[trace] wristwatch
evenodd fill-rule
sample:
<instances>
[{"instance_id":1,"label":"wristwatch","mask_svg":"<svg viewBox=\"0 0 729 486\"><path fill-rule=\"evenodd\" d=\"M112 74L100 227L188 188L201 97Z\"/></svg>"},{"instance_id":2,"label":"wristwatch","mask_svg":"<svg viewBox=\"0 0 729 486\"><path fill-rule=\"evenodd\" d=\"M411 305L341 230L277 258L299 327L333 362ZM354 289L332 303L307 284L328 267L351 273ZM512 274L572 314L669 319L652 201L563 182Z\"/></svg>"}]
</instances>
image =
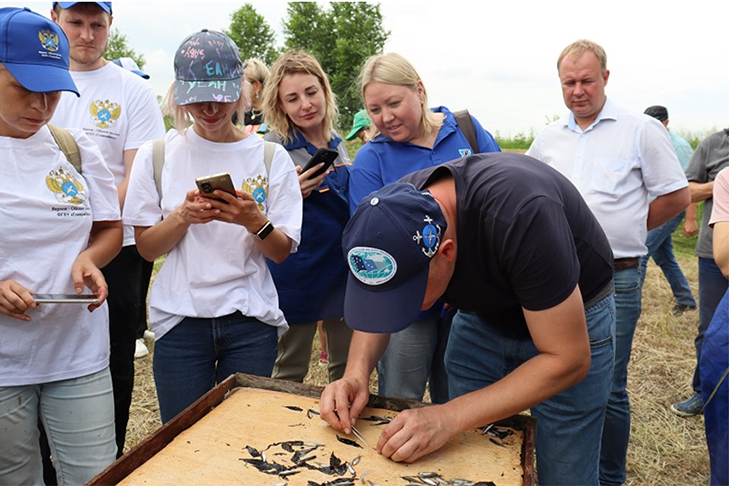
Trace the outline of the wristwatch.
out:
<instances>
[{"instance_id":1,"label":"wristwatch","mask_svg":"<svg viewBox=\"0 0 729 486\"><path fill-rule=\"evenodd\" d=\"M249 233L251 237L255 240L260 241L264 240L274 229L274 225L268 219L265 224L255 233Z\"/></svg>"}]
</instances>

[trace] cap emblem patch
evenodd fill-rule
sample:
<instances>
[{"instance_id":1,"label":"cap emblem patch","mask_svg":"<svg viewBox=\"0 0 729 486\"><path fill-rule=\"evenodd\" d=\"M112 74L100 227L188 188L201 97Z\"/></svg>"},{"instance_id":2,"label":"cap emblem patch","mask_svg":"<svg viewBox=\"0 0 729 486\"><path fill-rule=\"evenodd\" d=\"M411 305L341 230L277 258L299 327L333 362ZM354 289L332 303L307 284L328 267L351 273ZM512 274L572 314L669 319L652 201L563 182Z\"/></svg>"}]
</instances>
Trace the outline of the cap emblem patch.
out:
<instances>
[{"instance_id":1,"label":"cap emblem patch","mask_svg":"<svg viewBox=\"0 0 729 486\"><path fill-rule=\"evenodd\" d=\"M421 249L428 258L432 258L437 253L441 238L441 229L439 225L434 225L432 218L426 215L422 221L427 224L423 227L422 232L416 231L412 238L417 244L423 244Z\"/></svg>"},{"instance_id":2,"label":"cap emblem patch","mask_svg":"<svg viewBox=\"0 0 729 486\"><path fill-rule=\"evenodd\" d=\"M397 271L397 264L394 258L388 253L380 249L368 247L353 247L348 254L348 264L353 275L364 284L374 286L384 284L393 278Z\"/></svg>"}]
</instances>

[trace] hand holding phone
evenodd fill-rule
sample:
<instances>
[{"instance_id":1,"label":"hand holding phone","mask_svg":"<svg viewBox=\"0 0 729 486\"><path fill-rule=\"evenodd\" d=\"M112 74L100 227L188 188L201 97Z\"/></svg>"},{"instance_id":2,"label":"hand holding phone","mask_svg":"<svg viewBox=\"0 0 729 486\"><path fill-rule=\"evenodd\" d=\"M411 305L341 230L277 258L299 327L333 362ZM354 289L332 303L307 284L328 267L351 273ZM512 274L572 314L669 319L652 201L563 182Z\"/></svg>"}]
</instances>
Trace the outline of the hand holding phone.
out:
<instances>
[{"instance_id":1,"label":"hand holding phone","mask_svg":"<svg viewBox=\"0 0 729 486\"><path fill-rule=\"evenodd\" d=\"M236 192L231 177L228 173L219 173L202 177L196 178L196 184L202 196L222 201L222 199L215 196L213 193L216 189L226 192L236 197Z\"/></svg>"},{"instance_id":2,"label":"hand holding phone","mask_svg":"<svg viewBox=\"0 0 729 486\"><path fill-rule=\"evenodd\" d=\"M339 155L339 151L326 148L321 148L312 156L302 170L303 173L321 163L324 162L324 166L309 177L309 179L316 178L328 170Z\"/></svg>"}]
</instances>

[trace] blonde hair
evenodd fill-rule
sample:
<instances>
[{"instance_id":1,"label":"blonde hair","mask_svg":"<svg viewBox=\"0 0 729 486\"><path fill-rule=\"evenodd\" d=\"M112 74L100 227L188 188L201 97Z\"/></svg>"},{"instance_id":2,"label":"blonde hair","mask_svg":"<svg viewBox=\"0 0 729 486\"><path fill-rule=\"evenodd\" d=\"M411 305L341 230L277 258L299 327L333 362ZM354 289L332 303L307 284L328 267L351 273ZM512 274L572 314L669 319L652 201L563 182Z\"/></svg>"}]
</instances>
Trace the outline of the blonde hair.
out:
<instances>
[{"instance_id":1,"label":"blonde hair","mask_svg":"<svg viewBox=\"0 0 729 486\"><path fill-rule=\"evenodd\" d=\"M261 83L261 85L265 85L265 82L270 72L269 68L261 61L257 59L248 59L245 66L244 71L247 80L252 81L257 81Z\"/></svg>"},{"instance_id":2,"label":"blonde hair","mask_svg":"<svg viewBox=\"0 0 729 486\"><path fill-rule=\"evenodd\" d=\"M604 74L607 69L607 56L605 51L601 46L594 42L586 39L580 39L565 47L559 56L557 63L558 72L559 71L561 63L565 57L579 58L586 52L592 52L596 57L599 63L601 69L601 73Z\"/></svg>"},{"instance_id":3,"label":"blonde hair","mask_svg":"<svg viewBox=\"0 0 729 486\"><path fill-rule=\"evenodd\" d=\"M293 130L298 129L281 107L281 102L279 96L279 88L284 76L291 74L302 73L311 75L318 79L324 94L326 106L325 114L322 124L322 133L326 140L331 140L333 128L338 115L335 95L332 90L328 79L317 59L306 52L295 50L284 53L272 66L269 75L264 85L262 105L263 116L269 129L278 135L285 144L293 141Z\"/></svg>"},{"instance_id":4,"label":"blonde hair","mask_svg":"<svg viewBox=\"0 0 729 486\"><path fill-rule=\"evenodd\" d=\"M422 87L423 101L421 106L422 114L420 123L423 133L429 133L441 127L442 123L428 108L427 92L421 78L411 63L398 53L388 53L369 57L365 62L358 78L358 82L362 99L365 100L365 89L371 83L375 82L406 87L417 92L419 83ZM374 137L378 132L375 127Z\"/></svg>"},{"instance_id":5,"label":"blonde hair","mask_svg":"<svg viewBox=\"0 0 729 486\"><path fill-rule=\"evenodd\" d=\"M193 123L193 119L187 108L188 105L178 105L175 101L174 93L175 83L174 81L168 90L163 103L163 114L172 116L174 128L180 133L184 133L189 126ZM235 102L236 108L235 112L240 113L244 113L250 105L250 84L246 79L244 75L241 81L241 92L238 100Z\"/></svg>"}]
</instances>

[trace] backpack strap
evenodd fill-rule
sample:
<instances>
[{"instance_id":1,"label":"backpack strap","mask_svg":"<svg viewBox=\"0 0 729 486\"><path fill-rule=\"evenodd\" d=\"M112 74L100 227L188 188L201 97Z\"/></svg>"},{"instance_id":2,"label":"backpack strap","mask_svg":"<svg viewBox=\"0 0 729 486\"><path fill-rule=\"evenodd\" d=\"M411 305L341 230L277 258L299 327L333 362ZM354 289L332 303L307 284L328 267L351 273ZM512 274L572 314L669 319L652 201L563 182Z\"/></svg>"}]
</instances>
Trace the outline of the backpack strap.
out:
<instances>
[{"instance_id":1,"label":"backpack strap","mask_svg":"<svg viewBox=\"0 0 729 486\"><path fill-rule=\"evenodd\" d=\"M467 109L453 112L457 124L469 143L474 154L479 153L479 149L478 144L476 130L469 112Z\"/></svg>"},{"instance_id":2,"label":"backpack strap","mask_svg":"<svg viewBox=\"0 0 729 486\"><path fill-rule=\"evenodd\" d=\"M270 170L275 150L275 143L268 141L264 141L264 161L268 177L270 174Z\"/></svg>"},{"instance_id":3,"label":"backpack strap","mask_svg":"<svg viewBox=\"0 0 729 486\"><path fill-rule=\"evenodd\" d=\"M162 199L162 191L161 180L162 170L165 162L164 158L165 154L165 140L163 138L153 140L153 174L160 200Z\"/></svg>"},{"instance_id":4,"label":"backpack strap","mask_svg":"<svg viewBox=\"0 0 729 486\"><path fill-rule=\"evenodd\" d=\"M77 172L82 173L82 168L80 150L78 144L72 134L67 130L51 124L47 124L48 127L56 143L64 154L69 163L75 168Z\"/></svg>"}]
</instances>

